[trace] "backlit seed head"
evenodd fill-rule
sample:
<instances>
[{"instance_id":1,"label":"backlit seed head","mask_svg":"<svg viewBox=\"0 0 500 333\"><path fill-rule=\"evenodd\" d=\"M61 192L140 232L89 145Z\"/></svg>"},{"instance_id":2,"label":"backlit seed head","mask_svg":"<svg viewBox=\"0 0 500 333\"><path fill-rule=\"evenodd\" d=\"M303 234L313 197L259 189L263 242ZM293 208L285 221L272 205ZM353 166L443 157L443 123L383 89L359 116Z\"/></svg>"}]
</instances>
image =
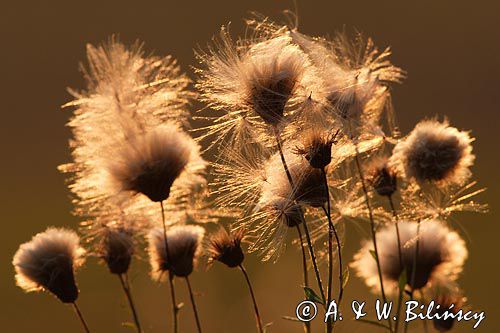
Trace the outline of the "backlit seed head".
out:
<instances>
[{"instance_id":1,"label":"backlit seed head","mask_svg":"<svg viewBox=\"0 0 500 333\"><path fill-rule=\"evenodd\" d=\"M13 263L16 273L16 279L17 285L26 291L33 291L48 290L64 303L74 303L78 297L79 292L75 282L74 274L74 270L81 266L85 260L83 256L85 251L79 244L79 238L75 232L70 230L64 229L50 228L45 231L34 236L32 240L20 246L13 259Z\"/></svg>"},{"instance_id":2,"label":"backlit seed head","mask_svg":"<svg viewBox=\"0 0 500 333\"><path fill-rule=\"evenodd\" d=\"M170 270L175 276L184 277L188 276L192 273L194 268L201 253L201 249L200 245L205 233L205 229L200 226L186 225L172 226L167 232L168 258L165 246L165 240L162 228L153 229L148 236L150 262L152 269L152 277L157 280L161 279L166 271Z\"/></svg>"},{"instance_id":3,"label":"backlit seed head","mask_svg":"<svg viewBox=\"0 0 500 333\"><path fill-rule=\"evenodd\" d=\"M241 247L241 243L244 237L244 233L243 229L239 229L229 234L222 226L218 231L209 238L208 243L208 251L211 261L218 261L226 265L231 268L237 267L242 264L245 256Z\"/></svg>"},{"instance_id":4,"label":"backlit seed head","mask_svg":"<svg viewBox=\"0 0 500 333\"><path fill-rule=\"evenodd\" d=\"M398 143L391 158L391 163L397 167L410 179L415 179L419 182L432 182L445 185L454 184L461 184L469 178L471 174L469 169L472 165L475 158L472 152L471 142L474 140L467 133L450 126L447 121L441 122L434 120L425 120L416 125L414 129L408 137Z\"/></svg>"},{"instance_id":5,"label":"backlit seed head","mask_svg":"<svg viewBox=\"0 0 500 333\"><path fill-rule=\"evenodd\" d=\"M338 133L338 131L332 134L326 131L310 130L304 134L301 147L297 148L297 152L305 157L305 158L309 163L312 168L319 169L323 169L330 164L332 157L332 144L334 144Z\"/></svg>"},{"instance_id":6,"label":"backlit seed head","mask_svg":"<svg viewBox=\"0 0 500 333\"><path fill-rule=\"evenodd\" d=\"M134 253L134 240L132 230L126 228L122 226L105 226L102 232L98 253L107 265L112 274L118 274L118 275L127 273Z\"/></svg>"}]
</instances>

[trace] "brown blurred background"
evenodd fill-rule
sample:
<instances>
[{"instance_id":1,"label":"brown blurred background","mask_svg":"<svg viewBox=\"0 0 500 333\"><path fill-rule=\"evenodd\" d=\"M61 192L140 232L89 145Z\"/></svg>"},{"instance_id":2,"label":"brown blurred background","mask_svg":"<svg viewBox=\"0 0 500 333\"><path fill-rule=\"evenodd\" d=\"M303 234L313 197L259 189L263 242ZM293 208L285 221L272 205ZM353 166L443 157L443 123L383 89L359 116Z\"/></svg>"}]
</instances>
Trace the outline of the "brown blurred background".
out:
<instances>
[{"instance_id":1,"label":"brown blurred background","mask_svg":"<svg viewBox=\"0 0 500 333\"><path fill-rule=\"evenodd\" d=\"M8 333L27 332L79 332L80 328L70 309L45 294L24 294L14 283L11 259L19 244L51 225L77 227L78 220L70 214L71 206L63 177L56 169L56 165L69 161L68 141L70 134L65 124L71 112L60 110L60 106L70 99L65 87L82 88L84 83L77 64L85 58L85 43L98 43L117 32L126 43L139 39L146 43L146 49L159 55L172 54L192 77L190 65L194 64L193 47L205 45L221 25L231 21L233 34L244 32L242 19L254 10L279 19L282 10L293 6L293 1L133 1L19 1L4 2L0 7L0 32L2 45L0 54L1 112L0 149L2 153L0 199L1 210L0 255L0 331ZM456 127L470 129L477 140L473 148L478 157L474 169L476 177L489 190L479 199L490 204L492 212L486 215L461 215L459 222L467 231L470 255L461 284L474 308L485 310L487 317L478 330L484 332L493 332L500 328L498 291L499 269L498 248L500 225L495 217L499 191L497 187L500 161L498 147L500 94L498 80L500 76L500 7L496 1L303 1L299 0L300 30L313 35L332 34L335 30L355 28L371 36L380 47L390 45L394 51L393 62L407 70L408 78L403 85L394 88L394 102L401 128L405 134L420 118L446 114ZM238 272L217 265L209 271L196 273L193 279L205 332L253 332L255 322L242 278ZM255 284L265 320L274 322L271 332L302 332L298 324L279 319L284 315L293 315L295 306L301 298L299 254L292 248L276 265L260 263L251 255L247 263ZM134 332L119 324L129 320L127 307L117 279L94 260L90 260L78 276L81 293L80 304L95 332ZM148 332L170 332L170 305L167 287L150 282L145 263L135 262L131 275L139 311ZM373 300L359 280L351 278L346 297ZM350 258L359 245L360 235L356 228L348 228L346 257ZM336 332L372 332L374 328L344 320ZM188 305L181 313L181 332L193 332L192 313ZM456 332L471 332L472 323L460 323ZM183 284L179 290L183 301L188 301Z\"/></svg>"}]
</instances>

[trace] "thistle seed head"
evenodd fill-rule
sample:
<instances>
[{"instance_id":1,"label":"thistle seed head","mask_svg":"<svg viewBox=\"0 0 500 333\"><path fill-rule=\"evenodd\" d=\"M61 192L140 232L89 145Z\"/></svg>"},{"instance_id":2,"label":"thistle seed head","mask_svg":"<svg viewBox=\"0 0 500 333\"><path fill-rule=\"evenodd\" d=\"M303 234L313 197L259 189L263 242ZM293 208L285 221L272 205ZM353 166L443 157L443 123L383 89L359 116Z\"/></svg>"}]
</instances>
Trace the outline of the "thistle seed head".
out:
<instances>
[{"instance_id":1,"label":"thistle seed head","mask_svg":"<svg viewBox=\"0 0 500 333\"><path fill-rule=\"evenodd\" d=\"M450 126L447 121L441 123L435 120L425 120L416 125L414 129L409 136L397 144L390 162L398 167L408 178L415 179L419 182L431 182L444 185L455 184L461 184L470 177L471 173L469 169L472 165L475 158L472 152L471 142L474 140L467 133Z\"/></svg>"},{"instance_id":2,"label":"thistle seed head","mask_svg":"<svg viewBox=\"0 0 500 333\"><path fill-rule=\"evenodd\" d=\"M160 280L165 272L169 270L176 276L183 277L189 276L193 270L201 253L201 242L204 236L205 229L199 226L187 225L174 226L168 230L167 234L168 254L168 259L165 244L164 231L160 228L153 229L150 233L148 239L149 245L148 249L152 270L151 274L154 279Z\"/></svg>"},{"instance_id":3,"label":"thistle seed head","mask_svg":"<svg viewBox=\"0 0 500 333\"><path fill-rule=\"evenodd\" d=\"M64 229L50 228L45 231L34 236L32 240L20 246L13 259L13 263L16 273L16 277L17 285L26 291L34 291L47 290L53 294L64 303L74 303L78 297L79 292L75 282L74 273L75 269L79 268L85 261L84 256L85 250L79 246L79 238L75 232L70 230Z\"/></svg>"},{"instance_id":4,"label":"thistle seed head","mask_svg":"<svg viewBox=\"0 0 500 333\"><path fill-rule=\"evenodd\" d=\"M241 247L241 243L244 237L244 233L243 229L239 229L229 234L222 226L216 233L211 236L208 242L208 251L211 261L218 261L231 268L237 267L242 264L245 256Z\"/></svg>"}]
</instances>

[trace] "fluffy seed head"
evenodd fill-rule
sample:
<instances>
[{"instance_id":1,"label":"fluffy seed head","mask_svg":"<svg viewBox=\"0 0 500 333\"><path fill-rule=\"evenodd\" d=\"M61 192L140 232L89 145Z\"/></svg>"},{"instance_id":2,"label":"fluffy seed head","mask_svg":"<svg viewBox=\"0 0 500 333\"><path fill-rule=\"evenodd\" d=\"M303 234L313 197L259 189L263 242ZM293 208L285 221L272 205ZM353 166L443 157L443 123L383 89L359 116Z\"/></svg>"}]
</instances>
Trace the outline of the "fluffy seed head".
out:
<instances>
[{"instance_id":1,"label":"fluffy seed head","mask_svg":"<svg viewBox=\"0 0 500 333\"><path fill-rule=\"evenodd\" d=\"M199 226L187 225L174 226L169 229L167 233L168 255L168 259L165 245L164 231L160 228L153 229L150 233L148 237L149 246L148 250L152 269L151 274L154 279L160 280L165 272L169 269L175 276L184 277L189 276L192 272L197 262L198 258L201 253L201 249L200 245L205 233L205 229Z\"/></svg>"},{"instance_id":2,"label":"fluffy seed head","mask_svg":"<svg viewBox=\"0 0 500 333\"><path fill-rule=\"evenodd\" d=\"M378 158L373 161L369 169L369 180L371 184L377 193L382 196L391 196L397 189L397 177L395 172L391 166L389 166L387 158Z\"/></svg>"},{"instance_id":3,"label":"fluffy seed head","mask_svg":"<svg viewBox=\"0 0 500 333\"><path fill-rule=\"evenodd\" d=\"M444 185L453 184L461 184L470 177L471 173L469 169L473 164L475 157L472 153L472 148L471 143L473 140L467 133L450 126L447 121L441 122L434 120L426 120L417 124L409 136L397 144L390 162L395 165L409 178L415 179L419 182L433 182Z\"/></svg>"},{"instance_id":4,"label":"fluffy seed head","mask_svg":"<svg viewBox=\"0 0 500 333\"><path fill-rule=\"evenodd\" d=\"M112 274L124 274L128 271L135 249L134 250L135 244L132 230L123 226L105 226L100 236L101 240L98 249L98 254L104 261Z\"/></svg>"},{"instance_id":5,"label":"fluffy seed head","mask_svg":"<svg viewBox=\"0 0 500 333\"><path fill-rule=\"evenodd\" d=\"M381 230L377 234L379 258L384 278L385 290L396 290L401 273L405 272L408 286L418 289L433 285L445 277L452 281L456 280L458 274L462 271L463 265L468 254L465 243L456 232L451 230L440 221L435 220L421 223L419 237L419 250L416 264L415 279L412 281L417 239L417 222L400 222L399 226L402 248L402 256L403 268L400 264L397 242L396 227L392 225ZM372 242L366 242L363 248L356 254L354 263L352 265L356 270L359 277L363 278L368 286L376 289L379 288L376 263L370 252L373 248Z\"/></svg>"},{"instance_id":6,"label":"fluffy seed head","mask_svg":"<svg viewBox=\"0 0 500 333\"><path fill-rule=\"evenodd\" d=\"M211 236L208 242L208 250L211 261L218 261L226 265L231 268L237 267L242 264L244 258L244 254L241 246L241 242L244 237L244 232L242 228L231 233L228 233L224 228L220 228L216 233Z\"/></svg>"},{"instance_id":7,"label":"fluffy seed head","mask_svg":"<svg viewBox=\"0 0 500 333\"><path fill-rule=\"evenodd\" d=\"M293 153L289 150L285 149L284 154L285 160L293 182L293 188L285 171L279 154L273 155L265 165L266 180L262 188L260 202L262 207L273 201L275 197L282 198L287 198L290 200L295 200L301 203L309 205L313 207L321 207L327 200L327 189L324 183L321 170L312 168L307 160L301 156Z\"/></svg>"},{"instance_id":8,"label":"fluffy seed head","mask_svg":"<svg viewBox=\"0 0 500 333\"><path fill-rule=\"evenodd\" d=\"M109 173L120 190L145 194L152 202L159 202L165 200L169 197L171 188L174 182L185 169L189 162L195 159L199 159L199 148L193 139L173 125L163 125L163 126L147 134L132 139L129 146L125 146L119 154L119 161L110 165Z\"/></svg>"},{"instance_id":9,"label":"fluffy seed head","mask_svg":"<svg viewBox=\"0 0 500 333\"><path fill-rule=\"evenodd\" d=\"M50 228L45 231L34 236L31 241L22 244L14 256L13 263L16 273L16 279L17 285L26 291L33 291L48 290L64 303L71 303L77 300L79 292L74 279L74 270L81 266L84 262L84 249L79 246L79 238L75 232L70 230L64 229Z\"/></svg>"}]
</instances>

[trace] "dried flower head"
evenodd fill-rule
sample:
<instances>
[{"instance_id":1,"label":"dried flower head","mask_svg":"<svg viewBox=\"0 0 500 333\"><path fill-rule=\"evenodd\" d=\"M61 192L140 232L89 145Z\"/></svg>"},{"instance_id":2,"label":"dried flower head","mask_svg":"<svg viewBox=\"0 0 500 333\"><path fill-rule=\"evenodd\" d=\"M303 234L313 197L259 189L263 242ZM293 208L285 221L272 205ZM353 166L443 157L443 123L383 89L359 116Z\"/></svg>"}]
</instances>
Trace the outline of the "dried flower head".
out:
<instances>
[{"instance_id":1,"label":"dried flower head","mask_svg":"<svg viewBox=\"0 0 500 333\"><path fill-rule=\"evenodd\" d=\"M48 228L45 232L40 233L34 236L30 242L22 244L14 256L13 263L16 273L16 279L17 285L26 291L33 291L48 290L64 303L74 303L78 297L79 292L74 279L74 271L84 263L84 258L85 250L79 246L79 238L75 232L67 229Z\"/></svg>"},{"instance_id":2,"label":"dried flower head","mask_svg":"<svg viewBox=\"0 0 500 333\"><path fill-rule=\"evenodd\" d=\"M242 264L245 256L241 247L241 243L244 237L244 232L242 228L233 232L229 233L222 227L208 239L208 250L210 261L218 261L226 265L231 268L237 267Z\"/></svg>"},{"instance_id":3,"label":"dried flower head","mask_svg":"<svg viewBox=\"0 0 500 333\"><path fill-rule=\"evenodd\" d=\"M204 164L199 154L199 147L191 137L174 126L166 124L149 133L132 139L118 155L118 160L109 166L109 174L119 190L145 194L152 202L159 202L165 200L169 197L171 188L174 182L187 167L190 162Z\"/></svg>"},{"instance_id":4,"label":"dried flower head","mask_svg":"<svg viewBox=\"0 0 500 333\"><path fill-rule=\"evenodd\" d=\"M306 100L310 90L309 86L313 81L308 71L312 70L307 56L301 51L299 47L291 42L291 38L282 31L273 33L257 33L249 39L241 40L235 45L227 31L223 27L220 40L207 54L199 54L198 58L205 68L197 70L200 78L196 86L200 89L202 98L213 110L223 110L223 113L215 118L214 124L207 129L211 135L233 135L235 130L249 130L247 134L253 136L266 135L268 129L283 128L297 110L296 106ZM241 119L252 126L240 127Z\"/></svg>"},{"instance_id":5,"label":"dried flower head","mask_svg":"<svg viewBox=\"0 0 500 333\"><path fill-rule=\"evenodd\" d=\"M162 229L158 228L151 230L148 239L149 245L148 250L152 269L151 274L154 279L160 280L165 272L169 270L176 276L183 277L189 276L193 270L201 253L201 249L200 245L204 236L205 229L200 226L186 225L172 226L167 233L167 242L165 242L164 234ZM167 252L164 244L168 243L168 259Z\"/></svg>"},{"instance_id":6,"label":"dried flower head","mask_svg":"<svg viewBox=\"0 0 500 333\"><path fill-rule=\"evenodd\" d=\"M199 155L200 147L184 132L188 125L188 114L187 105L194 94L186 89L190 81L171 57L146 56L141 45L125 46L114 38L100 47L87 46L88 67L83 68L88 87L82 92L70 91L76 99L64 106L75 108L68 124L72 131L73 137L70 143L73 162L59 167L64 172L72 173L69 188L75 196L76 213L92 223L100 224L101 215L110 215L107 211L109 207L131 219L153 220L158 215L158 205L149 199L158 200L168 197L165 203L167 210L182 210L186 208L186 197L193 197L194 189L205 186L204 171L206 165ZM133 195L137 193L146 195Z\"/></svg>"},{"instance_id":7,"label":"dried flower head","mask_svg":"<svg viewBox=\"0 0 500 333\"><path fill-rule=\"evenodd\" d=\"M378 253L386 290L396 290L400 276L405 273L408 286L415 289L421 289L432 285L445 277L452 281L456 280L458 274L462 271L463 265L468 254L465 243L456 232L451 230L440 221L436 220L426 222L421 224L418 239L417 234L418 222L400 222L399 226L402 248L402 256L403 268L399 262L399 256L396 229L394 225L386 227L377 233ZM375 289L379 288L376 262L370 252L374 249L372 242L366 242L362 249L357 253L352 267L356 269L358 276L364 279L368 286ZM415 257L417 238L419 252ZM414 273L414 263L416 268Z\"/></svg>"},{"instance_id":8,"label":"dried flower head","mask_svg":"<svg viewBox=\"0 0 500 333\"><path fill-rule=\"evenodd\" d=\"M338 134L338 130L334 133L326 131L311 129L304 134L302 140L302 146L297 148L297 152L305 157L305 158L309 163L312 168L319 169L323 169L330 164L332 157L332 144L336 143L336 138Z\"/></svg>"},{"instance_id":9,"label":"dried flower head","mask_svg":"<svg viewBox=\"0 0 500 333\"><path fill-rule=\"evenodd\" d=\"M285 149L284 156L293 184L292 186L282 163L280 155L277 153L268 160L265 166L266 182L264 182L261 191L261 197L259 201L262 207L267 203L272 202L274 197L287 198L314 207L320 207L325 204L328 195L321 170L312 168L304 157L293 153L290 149Z\"/></svg>"},{"instance_id":10,"label":"dried flower head","mask_svg":"<svg viewBox=\"0 0 500 333\"><path fill-rule=\"evenodd\" d=\"M397 188L397 177L396 173L393 169L388 163L388 158L384 157L380 157L373 160L369 168L369 180L372 186L379 195L384 196L392 196L396 192Z\"/></svg>"},{"instance_id":11,"label":"dried flower head","mask_svg":"<svg viewBox=\"0 0 500 333\"><path fill-rule=\"evenodd\" d=\"M100 242L97 250L99 257L101 257L107 265L112 274L125 274L129 269L130 264L135 251L135 242L133 232L134 232L131 228L124 225L112 225L110 224L103 227L100 236Z\"/></svg>"},{"instance_id":12,"label":"dried flower head","mask_svg":"<svg viewBox=\"0 0 500 333\"><path fill-rule=\"evenodd\" d=\"M473 164L475 157L472 153L472 148L471 143L473 140L467 133L450 126L447 121L439 122L436 120L426 120L417 124L411 133L403 140L396 145L391 159L391 163L398 167L407 178L415 179L419 182L432 182L445 185L454 184L461 184L467 180L471 174L469 169Z\"/></svg>"}]
</instances>

